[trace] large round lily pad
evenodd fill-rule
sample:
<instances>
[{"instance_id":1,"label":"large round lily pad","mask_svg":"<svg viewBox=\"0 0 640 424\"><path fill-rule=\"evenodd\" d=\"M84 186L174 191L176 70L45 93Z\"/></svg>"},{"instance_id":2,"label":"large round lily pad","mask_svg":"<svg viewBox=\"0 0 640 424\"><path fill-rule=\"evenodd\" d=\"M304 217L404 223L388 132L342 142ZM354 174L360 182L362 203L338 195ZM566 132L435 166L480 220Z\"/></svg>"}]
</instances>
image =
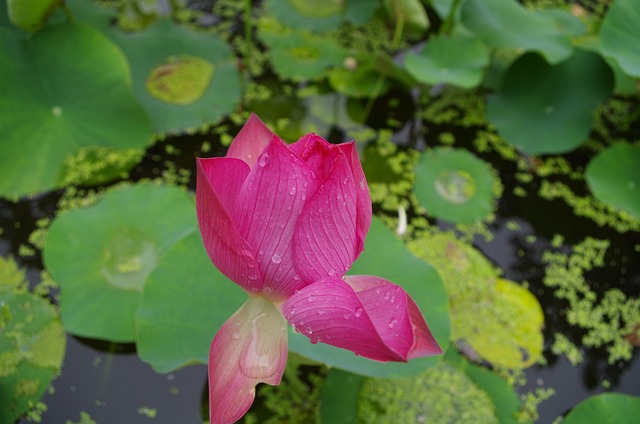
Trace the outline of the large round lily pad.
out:
<instances>
[{"instance_id":1,"label":"large round lily pad","mask_svg":"<svg viewBox=\"0 0 640 424\"><path fill-rule=\"evenodd\" d=\"M423 50L418 54L411 52L407 55L405 65L410 74L419 81L428 84L446 83L466 88L476 87L481 81L484 73L484 68L489 64L489 50L479 39L460 35L455 35L450 37L434 37L430 39Z\"/></svg>"},{"instance_id":2,"label":"large round lily pad","mask_svg":"<svg viewBox=\"0 0 640 424\"><path fill-rule=\"evenodd\" d=\"M208 33L199 33L176 24L169 20L159 22L148 28L143 32L126 35L119 34L115 40L122 48L131 64L133 78L134 94L151 116L154 130L160 132L178 131L214 122L234 110L239 102L241 93L240 80L236 62L230 47L214 34Z\"/></svg>"},{"instance_id":3,"label":"large round lily pad","mask_svg":"<svg viewBox=\"0 0 640 424\"><path fill-rule=\"evenodd\" d=\"M443 283L435 269L428 264L409 253L403 243L375 217L365 243L365 250L360 257L353 265L349 274L378 275L402 286L413 298L423 313L431 331L443 349L447 348L450 332L448 299ZM289 335L289 346L290 350L327 365L367 376L382 377L395 377L415 375L441 361L441 356L413 359L406 363L381 363L357 356L349 351L321 343L311 344L307 338L290 328Z\"/></svg>"},{"instance_id":4,"label":"large round lily pad","mask_svg":"<svg viewBox=\"0 0 640 424\"><path fill-rule=\"evenodd\" d=\"M600 35L602 45L602 49L605 55L613 57L619 64L626 73L632 76L640 77L640 31L637 30L640 26L640 9L636 0L616 0L609 9L602 23Z\"/></svg>"},{"instance_id":5,"label":"large round lily pad","mask_svg":"<svg viewBox=\"0 0 640 424\"><path fill-rule=\"evenodd\" d=\"M532 11L528 11L515 0L468 0L463 3L461 10L461 19L463 24L489 45L498 48L514 48L539 52L551 63L558 63L571 55L572 47L569 39L557 25L551 17Z\"/></svg>"},{"instance_id":6,"label":"large round lily pad","mask_svg":"<svg viewBox=\"0 0 640 424\"><path fill-rule=\"evenodd\" d=\"M60 306L63 325L68 332L83 336L122 342L131 342L135 340L134 315L139 305L141 291L148 276L162 260L164 254L180 239L197 230L194 203L190 195L180 188L162 186L136 185L108 192L97 204L87 208L69 211L56 218L51 226L43 254L46 267L61 289Z\"/></svg>"},{"instance_id":7,"label":"large round lily pad","mask_svg":"<svg viewBox=\"0 0 640 424\"><path fill-rule=\"evenodd\" d=\"M493 205L492 187L494 178L490 166L466 150L445 148L435 148L424 153L421 158L416 168L415 192L419 201L428 213L442 219L459 223L467 223L483 219L491 212Z\"/></svg>"},{"instance_id":8,"label":"large round lily pad","mask_svg":"<svg viewBox=\"0 0 640 424\"><path fill-rule=\"evenodd\" d=\"M604 423L627 424L636 424L640 414L640 397L617 393L603 393L591 397L576 405L567 416L562 420L562 424Z\"/></svg>"},{"instance_id":9,"label":"large round lily pad","mask_svg":"<svg viewBox=\"0 0 640 424\"><path fill-rule=\"evenodd\" d=\"M11 260L0 259L0 422L13 423L29 409L30 405L40 399L45 392L53 378L59 374L66 346L66 338L55 308L48 301L27 291L27 284Z\"/></svg>"},{"instance_id":10,"label":"large round lily pad","mask_svg":"<svg viewBox=\"0 0 640 424\"><path fill-rule=\"evenodd\" d=\"M575 149L587 139L593 119L593 114L596 107L612 93L614 81L612 70L598 54L584 51L576 51L571 58L554 66L550 65L541 57L534 53L525 54L514 62L505 75L502 88L495 95L489 96L487 103L487 117L506 141L529 153L562 153Z\"/></svg>"},{"instance_id":11,"label":"large round lily pad","mask_svg":"<svg viewBox=\"0 0 640 424\"><path fill-rule=\"evenodd\" d=\"M598 199L612 206L625 210L640 220L640 147L628 144L615 144L598 154L589 164L586 169L585 178L591 190Z\"/></svg>"},{"instance_id":12,"label":"large round lily pad","mask_svg":"<svg viewBox=\"0 0 640 424\"><path fill-rule=\"evenodd\" d=\"M338 0L327 0L320 2L310 2L306 0L266 0L267 11L273 15L276 19L291 28L321 32L338 28L344 20L360 25L366 23L372 16L380 2L373 0L352 0L348 1Z\"/></svg>"},{"instance_id":13,"label":"large round lily pad","mask_svg":"<svg viewBox=\"0 0 640 424\"><path fill-rule=\"evenodd\" d=\"M243 290L224 276L214 267L205 250L199 233L195 232L176 243L167 253L162 261L149 277L143 291L141 304L136 316L138 355L158 372L169 372L192 362L207 363L210 344L215 334L225 321L246 301L247 297Z\"/></svg>"},{"instance_id":14,"label":"large round lily pad","mask_svg":"<svg viewBox=\"0 0 640 424\"><path fill-rule=\"evenodd\" d=\"M27 40L0 28L0 93L0 131L4 140L0 145L0 167L2 174L0 181L0 196L14 198L54 188L60 184L60 166L66 157L87 146L100 146L119 149L144 147L150 141L151 133L148 117L132 96L127 61L117 47L96 30L79 23L69 23L48 28L37 33Z\"/></svg>"},{"instance_id":15,"label":"large round lily pad","mask_svg":"<svg viewBox=\"0 0 640 424\"><path fill-rule=\"evenodd\" d=\"M502 367L518 369L527 367L535 363L541 357L544 341L542 331L544 323L544 317L541 306L535 296L525 288L513 282L497 278L490 301L496 313L470 333L467 340L472 349L484 359L491 363Z\"/></svg>"},{"instance_id":16,"label":"large round lily pad","mask_svg":"<svg viewBox=\"0 0 640 424\"><path fill-rule=\"evenodd\" d=\"M269 48L269 52L274 70L278 75L287 78L321 78L329 67L341 65L347 53L335 40L326 38L301 31L285 28L272 20L262 19L259 26L259 36Z\"/></svg>"},{"instance_id":17,"label":"large round lily pad","mask_svg":"<svg viewBox=\"0 0 640 424\"><path fill-rule=\"evenodd\" d=\"M214 34L194 31L169 20L158 21L140 33L124 33L109 24L118 15L111 9L107 9L97 4L80 0L66 0L74 14L98 28L122 49L130 63L133 80L134 96L151 116L154 132L179 132L184 129L197 127L203 124L212 123L233 111L239 103L241 95L240 79L235 56L230 47Z\"/></svg>"}]
</instances>

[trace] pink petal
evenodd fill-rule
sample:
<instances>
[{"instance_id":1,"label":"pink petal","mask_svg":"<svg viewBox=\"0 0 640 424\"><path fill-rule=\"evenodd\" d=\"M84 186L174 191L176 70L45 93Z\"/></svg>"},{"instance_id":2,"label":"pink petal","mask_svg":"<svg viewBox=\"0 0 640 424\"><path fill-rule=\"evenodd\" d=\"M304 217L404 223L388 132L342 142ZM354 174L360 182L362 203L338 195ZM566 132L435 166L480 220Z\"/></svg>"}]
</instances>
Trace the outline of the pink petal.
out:
<instances>
[{"instance_id":1,"label":"pink petal","mask_svg":"<svg viewBox=\"0 0 640 424\"><path fill-rule=\"evenodd\" d=\"M356 253L356 227L357 213L356 192L351 169L346 157L340 152L326 177L306 204L299 220L294 245L294 250L298 271L304 280L308 282L318 281L328 276L342 277L353 263Z\"/></svg>"},{"instance_id":2,"label":"pink petal","mask_svg":"<svg viewBox=\"0 0 640 424\"><path fill-rule=\"evenodd\" d=\"M357 293L343 280L333 277L329 277L305 287L284 302L280 307L286 319L300 332L308 337L314 343L318 341L352 351L358 355L380 361L407 361L408 353L414 342L409 314L406 308L397 308L398 305L406 305L406 298L397 293L393 293L397 298L395 304L388 302L382 294L375 300L375 288L371 289L374 293Z\"/></svg>"},{"instance_id":3,"label":"pink petal","mask_svg":"<svg viewBox=\"0 0 640 424\"><path fill-rule=\"evenodd\" d=\"M223 274L246 290L256 291L262 289L262 281L253 252L247 242L243 239L229 213L227 206L233 207L237 200L237 194L248 173L248 166L240 160L228 158L197 159L196 205L198 221L204 245L210 258L214 264Z\"/></svg>"},{"instance_id":4,"label":"pink petal","mask_svg":"<svg viewBox=\"0 0 640 424\"><path fill-rule=\"evenodd\" d=\"M255 386L261 382L273 385L279 385L286 364L288 348L286 322L271 302L261 298L250 298L221 328L213 339L209 357L209 385L210 423L215 424L233 423L241 418L251 406L255 397Z\"/></svg>"},{"instance_id":5,"label":"pink petal","mask_svg":"<svg viewBox=\"0 0 640 424\"><path fill-rule=\"evenodd\" d=\"M356 223L357 233L356 259L364 249L364 242L370 226L372 217L372 205L369 190L363 169L357 151L357 147L354 141L338 145L348 159L353 176L353 180L356 185L357 207L357 221Z\"/></svg>"},{"instance_id":6,"label":"pink petal","mask_svg":"<svg viewBox=\"0 0 640 424\"><path fill-rule=\"evenodd\" d=\"M370 314L383 339L387 341L394 338L397 334L406 340L412 340L410 344L402 346L401 351L407 351L407 359L411 359L426 356L441 354L442 350L430 331L424 318L414 300L399 286L392 283L385 279L375 276L356 275L345 277L345 281L354 289L365 308ZM404 319L397 316L398 311L406 311L410 326L406 325Z\"/></svg>"},{"instance_id":7,"label":"pink petal","mask_svg":"<svg viewBox=\"0 0 640 424\"><path fill-rule=\"evenodd\" d=\"M340 155L340 149L314 133L309 133L301 138L297 141L289 146L290 150L305 162L313 170L319 182L324 181L330 173L333 167L335 162Z\"/></svg>"},{"instance_id":8,"label":"pink petal","mask_svg":"<svg viewBox=\"0 0 640 424\"><path fill-rule=\"evenodd\" d=\"M257 115L252 112L246 123L236 136L229 147L227 154L228 157L241 159L252 168L255 164L260 154L267 146L275 134L263 123Z\"/></svg>"},{"instance_id":9,"label":"pink petal","mask_svg":"<svg viewBox=\"0 0 640 424\"><path fill-rule=\"evenodd\" d=\"M311 169L286 147L288 146L275 136L259 158L258 165L253 168L246 180L232 215L240 233L249 244L256 258L265 283L262 294L273 300L281 300L306 284L297 273L293 256L293 239L298 220L309 194L310 187L315 185Z\"/></svg>"}]
</instances>

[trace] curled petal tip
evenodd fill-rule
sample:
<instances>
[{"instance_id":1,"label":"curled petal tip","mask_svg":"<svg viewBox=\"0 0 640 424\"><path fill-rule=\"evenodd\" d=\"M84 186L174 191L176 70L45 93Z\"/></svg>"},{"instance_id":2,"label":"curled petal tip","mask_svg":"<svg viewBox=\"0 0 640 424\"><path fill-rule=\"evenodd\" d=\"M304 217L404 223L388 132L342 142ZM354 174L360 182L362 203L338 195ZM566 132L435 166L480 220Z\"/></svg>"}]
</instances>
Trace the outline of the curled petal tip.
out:
<instances>
[{"instance_id":1,"label":"curled petal tip","mask_svg":"<svg viewBox=\"0 0 640 424\"><path fill-rule=\"evenodd\" d=\"M251 406L255 397L255 386L259 383L279 385L286 364L288 348L286 322L272 303L264 299L255 297L250 299L223 325L214 338L211 346L209 358L209 390L210 424L224 424L236 422L246 413Z\"/></svg>"}]
</instances>

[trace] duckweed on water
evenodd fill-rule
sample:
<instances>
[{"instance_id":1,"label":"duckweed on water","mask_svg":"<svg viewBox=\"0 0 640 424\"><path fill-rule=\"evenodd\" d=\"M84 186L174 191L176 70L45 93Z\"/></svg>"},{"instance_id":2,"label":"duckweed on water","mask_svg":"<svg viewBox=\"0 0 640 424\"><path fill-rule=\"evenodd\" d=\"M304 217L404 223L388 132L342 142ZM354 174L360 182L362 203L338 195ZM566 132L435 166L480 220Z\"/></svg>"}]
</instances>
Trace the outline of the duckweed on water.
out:
<instances>
[{"instance_id":1,"label":"duckweed on water","mask_svg":"<svg viewBox=\"0 0 640 424\"><path fill-rule=\"evenodd\" d=\"M567 323L586 331L580 342L587 347L605 348L609 355L609 364L619 360L631 360L633 347L628 337L633 334L637 334L640 323L640 299L627 296L617 288L607 290L600 299L591 288L585 275L591 268L604 266L604 256L609 245L608 241L586 238L583 242L573 247L572 253L568 255L560 252L546 251L542 260L547 265L543 284L556 289L555 296L568 302L566 311ZM555 350L566 354L572 362L579 360L575 349L563 342L562 337L556 337Z\"/></svg>"},{"instance_id":2,"label":"duckweed on water","mask_svg":"<svg viewBox=\"0 0 640 424\"><path fill-rule=\"evenodd\" d=\"M580 196L574 193L569 186L561 182L550 182L543 179L538 193L541 198L549 200L561 199L571 207L572 207L575 215L585 217L590 219L600 226L608 226L621 233L629 231L640 231L640 221L635 219L629 214L623 211L617 210L597 200L592 195Z\"/></svg>"},{"instance_id":3,"label":"duckweed on water","mask_svg":"<svg viewBox=\"0 0 640 424\"><path fill-rule=\"evenodd\" d=\"M464 373L445 363L441 363L416 377L390 380L374 379L366 379L363 384L358 405L358 423L428 423L472 423L476 424L497 423L493 402L487 393L477 387Z\"/></svg>"}]
</instances>

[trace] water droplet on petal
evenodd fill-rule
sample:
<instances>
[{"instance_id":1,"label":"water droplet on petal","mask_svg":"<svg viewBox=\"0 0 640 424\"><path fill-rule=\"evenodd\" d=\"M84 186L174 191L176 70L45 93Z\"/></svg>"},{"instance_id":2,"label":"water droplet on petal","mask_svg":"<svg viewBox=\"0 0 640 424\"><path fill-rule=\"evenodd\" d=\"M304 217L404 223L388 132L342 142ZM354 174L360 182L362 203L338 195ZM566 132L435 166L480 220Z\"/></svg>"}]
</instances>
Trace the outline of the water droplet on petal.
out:
<instances>
[{"instance_id":1,"label":"water droplet on petal","mask_svg":"<svg viewBox=\"0 0 640 424\"><path fill-rule=\"evenodd\" d=\"M275 253L272 257L271 260L274 264L278 264L282 262L282 258L279 254Z\"/></svg>"},{"instance_id":2,"label":"water droplet on petal","mask_svg":"<svg viewBox=\"0 0 640 424\"><path fill-rule=\"evenodd\" d=\"M294 195L296 192L296 188L294 185L289 192L290 195Z\"/></svg>"},{"instance_id":3,"label":"water droplet on petal","mask_svg":"<svg viewBox=\"0 0 640 424\"><path fill-rule=\"evenodd\" d=\"M355 310L355 316L358 317L362 316L363 312L363 308L359 307Z\"/></svg>"},{"instance_id":4,"label":"water droplet on petal","mask_svg":"<svg viewBox=\"0 0 640 424\"><path fill-rule=\"evenodd\" d=\"M346 178L343 180L343 184L346 184L344 185L348 184L349 180L350 179Z\"/></svg>"},{"instance_id":5,"label":"water droplet on petal","mask_svg":"<svg viewBox=\"0 0 640 424\"><path fill-rule=\"evenodd\" d=\"M362 179L359 181L359 185L361 189L365 189L365 181L366 180Z\"/></svg>"},{"instance_id":6,"label":"water droplet on petal","mask_svg":"<svg viewBox=\"0 0 640 424\"><path fill-rule=\"evenodd\" d=\"M260 167L265 167L268 163L268 156L266 153L259 158L258 163Z\"/></svg>"},{"instance_id":7,"label":"water droplet on petal","mask_svg":"<svg viewBox=\"0 0 640 424\"><path fill-rule=\"evenodd\" d=\"M393 318L388 324L389 328L393 328L397 323L398 322L396 318Z\"/></svg>"},{"instance_id":8,"label":"water droplet on petal","mask_svg":"<svg viewBox=\"0 0 640 424\"><path fill-rule=\"evenodd\" d=\"M315 299L315 297L311 295L310 294L307 298L307 302L313 302Z\"/></svg>"}]
</instances>

